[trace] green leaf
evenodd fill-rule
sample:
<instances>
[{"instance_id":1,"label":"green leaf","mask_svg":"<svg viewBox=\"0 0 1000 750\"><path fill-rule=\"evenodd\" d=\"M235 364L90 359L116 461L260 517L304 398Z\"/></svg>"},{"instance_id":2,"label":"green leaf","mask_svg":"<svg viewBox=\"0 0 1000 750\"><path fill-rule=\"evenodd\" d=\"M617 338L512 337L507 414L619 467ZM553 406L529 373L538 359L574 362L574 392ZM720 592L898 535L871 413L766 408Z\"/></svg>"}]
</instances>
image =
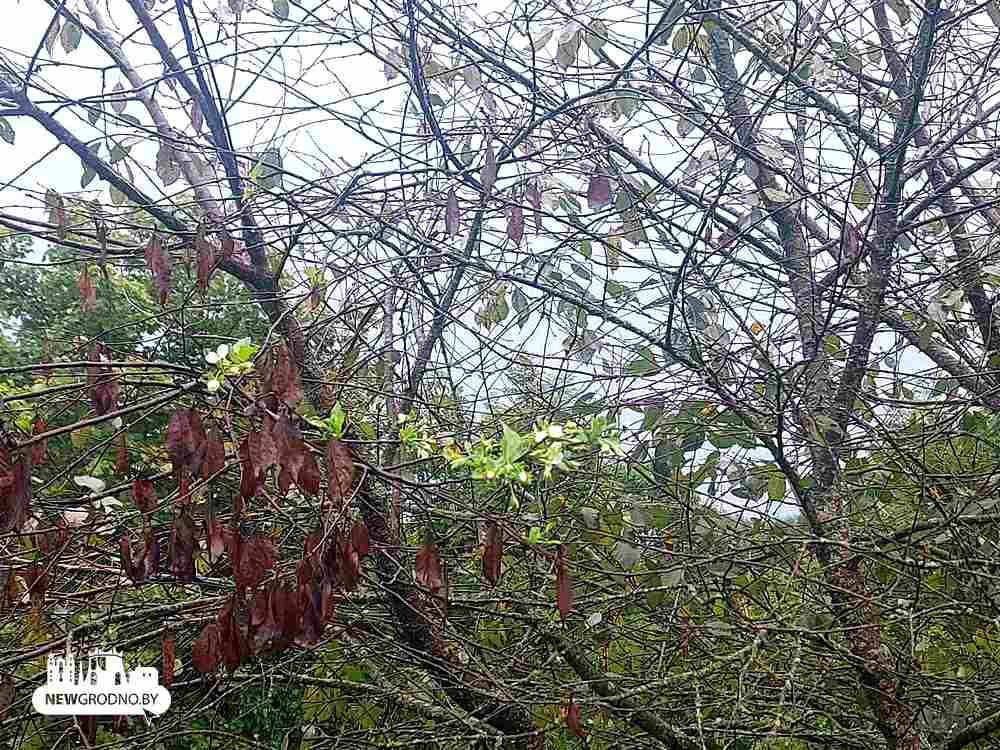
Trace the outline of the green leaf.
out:
<instances>
[{"instance_id":1,"label":"green leaf","mask_svg":"<svg viewBox=\"0 0 1000 750\"><path fill-rule=\"evenodd\" d=\"M617 281L609 279L605 285L605 289L608 295L615 299L618 299L625 295L627 291L626 287L621 283Z\"/></svg>"},{"instance_id":2,"label":"green leaf","mask_svg":"<svg viewBox=\"0 0 1000 750\"><path fill-rule=\"evenodd\" d=\"M514 463L520 458L523 451L523 439L521 435L504 423L503 428L503 435L501 443L504 461L509 465Z\"/></svg>"},{"instance_id":3,"label":"green leaf","mask_svg":"<svg viewBox=\"0 0 1000 750\"><path fill-rule=\"evenodd\" d=\"M340 402L341 401L337 401L330 413L327 424L332 434L339 437L343 434L343 430L346 419L346 415Z\"/></svg>"},{"instance_id":4,"label":"green leaf","mask_svg":"<svg viewBox=\"0 0 1000 750\"><path fill-rule=\"evenodd\" d=\"M273 0L272 8L275 16L282 20L287 20L290 12L289 0Z\"/></svg>"},{"instance_id":5,"label":"green leaf","mask_svg":"<svg viewBox=\"0 0 1000 750\"><path fill-rule=\"evenodd\" d=\"M887 3L899 19L900 24L905 26L911 19L911 14L905 0L888 0Z\"/></svg>"},{"instance_id":6,"label":"green leaf","mask_svg":"<svg viewBox=\"0 0 1000 750\"><path fill-rule=\"evenodd\" d=\"M784 475L780 473L772 473L768 480L767 488L769 500L773 502L781 501L784 497L786 490L786 479Z\"/></svg>"},{"instance_id":7,"label":"green leaf","mask_svg":"<svg viewBox=\"0 0 1000 750\"><path fill-rule=\"evenodd\" d=\"M281 152L276 148L271 148L262 153L259 160L258 183L265 189L273 190L282 188L283 178L282 168L283 162Z\"/></svg>"},{"instance_id":8,"label":"green leaf","mask_svg":"<svg viewBox=\"0 0 1000 750\"><path fill-rule=\"evenodd\" d=\"M83 172L81 176L80 186L82 190L87 187L97 175L96 171L88 165L83 165Z\"/></svg>"},{"instance_id":9,"label":"green leaf","mask_svg":"<svg viewBox=\"0 0 1000 750\"><path fill-rule=\"evenodd\" d=\"M663 413L663 409L660 407L646 407L644 410L644 415L642 429L645 431L653 430Z\"/></svg>"},{"instance_id":10,"label":"green leaf","mask_svg":"<svg viewBox=\"0 0 1000 750\"><path fill-rule=\"evenodd\" d=\"M655 355L650 347L646 346L637 350L639 357L628 363L626 367L626 373L635 376L641 376L655 373L660 369L656 362Z\"/></svg>"},{"instance_id":11,"label":"green leaf","mask_svg":"<svg viewBox=\"0 0 1000 750\"><path fill-rule=\"evenodd\" d=\"M9 144L13 145L15 141L15 132L9 122L4 118L0 117L0 139L1 139Z\"/></svg>"},{"instance_id":12,"label":"green leaf","mask_svg":"<svg viewBox=\"0 0 1000 750\"><path fill-rule=\"evenodd\" d=\"M867 180L862 175L858 175L855 179L851 192L851 200L854 206L859 209L864 209L871 205L873 199L873 195Z\"/></svg>"},{"instance_id":13,"label":"green leaf","mask_svg":"<svg viewBox=\"0 0 1000 750\"><path fill-rule=\"evenodd\" d=\"M517 314L517 324L520 329L526 323L530 316L528 301L527 297L521 289L517 287L512 294L512 305Z\"/></svg>"},{"instance_id":14,"label":"green leaf","mask_svg":"<svg viewBox=\"0 0 1000 750\"><path fill-rule=\"evenodd\" d=\"M60 34L60 39L61 45L66 53L70 53L78 47L82 38L82 30L76 23L69 21L63 27Z\"/></svg>"}]
</instances>

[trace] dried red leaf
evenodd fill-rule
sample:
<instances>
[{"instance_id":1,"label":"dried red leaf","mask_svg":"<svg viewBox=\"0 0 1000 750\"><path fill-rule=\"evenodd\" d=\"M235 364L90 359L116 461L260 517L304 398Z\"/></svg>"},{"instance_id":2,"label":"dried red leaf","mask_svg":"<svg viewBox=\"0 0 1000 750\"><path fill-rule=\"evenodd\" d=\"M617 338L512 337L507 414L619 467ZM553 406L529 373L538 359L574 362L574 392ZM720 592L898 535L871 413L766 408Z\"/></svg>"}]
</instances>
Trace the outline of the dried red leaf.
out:
<instances>
[{"instance_id":1,"label":"dried red leaf","mask_svg":"<svg viewBox=\"0 0 1000 750\"><path fill-rule=\"evenodd\" d=\"M55 521L53 527L43 531L36 533L36 544L40 552L45 555L60 550L65 544L69 537L68 528L65 519L60 516Z\"/></svg>"},{"instance_id":2,"label":"dried red leaf","mask_svg":"<svg viewBox=\"0 0 1000 750\"><path fill-rule=\"evenodd\" d=\"M571 695L567 705L562 708L562 714L567 727L576 737L581 738L585 737L586 733L581 724L581 715L579 706Z\"/></svg>"},{"instance_id":3,"label":"dried red leaf","mask_svg":"<svg viewBox=\"0 0 1000 750\"><path fill-rule=\"evenodd\" d=\"M88 385L91 391L91 397L95 412L100 416L113 410L117 404L119 393L118 379L111 368L104 361L110 358L108 350L100 344L96 344L88 356L92 364L88 366Z\"/></svg>"},{"instance_id":4,"label":"dried red leaf","mask_svg":"<svg viewBox=\"0 0 1000 750\"><path fill-rule=\"evenodd\" d=\"M460 230L460 215L458 199L454 188L451 188L448 193L446 201L445 221L446 231L450 237L454 237L458 235Z\"/></svg>"},{"instance_id":5,"label":"dried red leaf","mask_svg":"<svg viewBox=\"0 0 1000 750\"><path fill-rule=\"evenodd\" d=\"M295 644L302 646L313 645L319 641L322 633L323 625L323 600L321 583L317 579L316 570L308 560L304 559L299 563L297 570L297 589L296 594L299 623L298 631L295 636Z\"/></svg>"},{"instance_id":6,"label":"dried red leaf","mask_svg":"<svg viewBox=\"0 0 1000 750\"><path fill-rule=\"evenodd\" d=\"M360 576L360 556L351 539L347 538L337 541L337 548L339 555L339 582L342 589L347 592L353 591L356 587Z\"/></svg>"},{"instance_id":7,"label":"dried red leaf","mask_svg":"<svg viewBox=\"0 0 1000 750\"><path fill-rule=\"evenodd\" d=\"M508 236L515 244L519 244L524 234L524 219L523 208L519 205L512 205L509 210L507 231Z\"/></svg>"},{"instance_id":8,"label":"dried red leaf","mask_svg":"<svg viewBox=\"0 0 1000 750\"><path fill-rule=\"evenodd\" d=\"M160 305L165 306L169 295L171 280L171 268L172 262L169 254L164 250L160 238L154 233L145 247L145 258L158 292Z\"/></svg>"},{"instance_id":9,"label":"dried red leaf","mask_svg":"<svg viewBox=\"0 0 1000 750\"><path fill-rule=\"evenodd\" d=\"M302 461L296 479L296 483L301 490L312 497L319 494L321 482L321 473L317 462L312 452L303 442Z\"/></svg>"},{"instance_id":10,"label":"dried red leaf","mask_svg":"<svg viewBox=\"0 0 1000 750\"><path fill-rule=\"evenodd\" d=\"M133 480L132 487L132 496L134 504L144 513L148 514L153 512L159 503L153 484L151 480L139 477Z\"/></svg>"},{"instance_id":11,"label":"dried red leaf","mask_svg":"<svg viewBox=\"0 0 1000 750\"><path fill-rule=\"evenodd\" d=\"M162 684L169 687L173 682L175 662L175 641L173 631L168 628L163 631L161 639L162 667L161 673L162 677Z\"/></svg>"},{"instance_id":12,"label":"dried red leaf","mask_svg":"<svg viewBox=\"0 0 1000 750\"><path fill-rule=\"evenodd\" d=\"M199 233L195 240L196 252L196 269L197 287L204 294L207 290L210 278L215 265L215 251L211 244Z\"/></svg>"},{"instance_id":13,"label":"dried red leaf","mask_svg":"<svg viewBox=\"0 0 1000 750\"><path fill-rule=\"evenodd\" d=\"M136 565L136 569L137 581L141 581L159 573L160 561L160 548L159 541L152 527L147 527L145 531L145 538L143 551Z\"/></svg>"},{"instance_id":14,"label":"dried red leaf","mask_svg":"<svg viewBox=\"0 0 1000 750\"><path fill-rule=\"evenodd\" d=\"M416 555L415 562L415 580L418 585L436 594L443 588L443 578L439 551L436 544L428 541Z\"/></svg>"},{"instance_id":15,"label":"dried red leaf","mask_svg":"<svg viewBox=\"0 0 1000 750\"><path fill-rule=\"evenodd\" d=\"M205 524L206 546L210 563L215 564L221 557L221 556L229 546L231 534L218 520L215 515L214 508L210 505L209 512L205 520Z\"/></svg>"},{"instance_id":16,"label":"dried red leaf","mask_svg":"<svg viewBox=\"0 0 1000 750\"><path fill-rule=\"evenodd\" d=\"M588 188L588 208L592 210L599 209L611 203L611 184L608 176L597 174L590 177Z\"/></svg>"},{"instance_id":17,"label":"dried red leaf","mask_svg":"<svg viewBox=\"0 0 1000 750\"><path fill-rule=\"evenodd\" d=\"M175 471L182 468L190 469L193 474L198 474L205 457L208 439L201 421L201 415L193 409L181 409L176 410L170 417L163 439Z\"/></svg>"},{"instance_id":18,"label":"dried red leaf","mask_svg":"<svg viewBox=\"0 0 1000 750\"><path fill-rule=\"evenodd\" d=\"M253 459L255 453L260 451L251 451L251 441L249 435L240 443L239 452L241 463L241 477L240 494L242 498L250 499L256 496L262 485L262 477Z\"/></svg>"},{"instance_id":19,"label":"dried red leaf","mask_svg":"<svg viewBox=\"0 0 1000 750\"><path fill-rule=\"evenodd\" d=\"M359 519L354 522L351 531L351 541L359 556L363 558L368 554L369 548L369 533L368 528L364 521Z\"/></svg>"},{"instance_id":20,"label":"dried red leaf","mask_svg":"<svg viewBox=\"0 0 1000 750\"><path fill-rule=\"evenodd\" d=\"M195 576L194 550L196 546L196 528L186 509L182 509L180 513L175 517L170 538L170 571L179 581L193 581Z\"/></svg>"},{"instance_id":21,"label":"dried red leaf","mask_svg":"<svg viewBox=\"0 0 1000 750\"><path fill-rule=\"evenodd\" d=\"M29 515L32 495L32 490L30 478L30 457L24 455L17 461L10 465L9 458L5 459L6 469L2 469L4 474L0 479L0 533L20 530L26 522Z\"/></svg>"},{"instance_id":22,"label":"dried red leaf","mask_svg":"<svg viewBox=\"0 0 1000 750\"><path fill-rule=\"evenodd\" d=\"M79 276L78 282L80 303L80 310L85 313L93 312L96 308L96 287L93 280L89 274L88 268L85 265Z\"/></svg>"},{"instance_id":23,"label":"dried red leaf","mask_svg":"<svg viewBox=\"0 0 1000 750\"><path fill-rule=\"evenodd\" d=\"M284 344L279 344L273 348L268 357L259 369L261 373L261 393L265 395L272 394L281 401L293 407L304 396L301 384L298 369L291 357L287 348Z\"/></svg>"},{"instance_id":24,"label":"dried red leaf","mask_svg":"<svg viewBox=\"0 0 1000 750\"><path fill-rule=\"evenodd\" d=\"M215 670L219 663L221 654L219 628L215 623L210 623L204 627L199 636L194 642L192 648L192 661L195 667L201 673L206 674Z\"/></svg>"},{"instance_id":25,"label":"dried red leaf","mask_svg":"<svg viewBox=\"0 0 1000 750\"><path fill-rule=\"evenodd\" d=\"M225 468L226 460L224 442L218 428L213 428L207 439L206 443L204 459L201 466L200 477L207 479Z\"/></svg>"},{"instance_id":26,"label":"dried red leaf","mask_svg":"<svg viewBox=\"0 0 1000 750\"><path fill-rule=\"evenodd\" d=\"M116 454L115 469L118 474L127 474L129 470L129 466L127 444L127 435L123 431L118 437L116 449Z\"/></svg>"},{"instance_id":27,"label":"dried red leaf","mask_svg":"<svg viewBox=\"0 0 1000 750\"><path fill-rule=\"evenodd\" d=\"M123 571L128 578L133 581L137 581L136 567L132 552L131 540L126 532L123 532L119 539L119 553L121 566Z\"/></svg>"},{"instance_id":28,"label":"dried red leaf","mask_svg":"<svg viewBox=\"0 0 1000 750\"><path fill-rule=\"evenodd\" d=\"M43 439L36 442L31 445L31 462L32 466L37 466L44 462L47 456L47 439ZM33 423L32 436L35 437L45 433L47 428L46 422L40 417L36 417Z\"/></svg>"},{"instance_id":29,"label":"dried red leaf","mask_svg":"<svg viewBox=\"0 0 1000 750\"><path fill-rule=\"evenodd\" d=\"M251 643L248 635L250 624L250 613L240 605L236 598L231 596L216 618L222 662L231 670L235 670L251 653Z\"/></svg>"},{"instance_id":30,"label":"dried red leaf","mask_svg":"<svg viewBox=\"0 0 1000 750\"><path fill-rule=\"evenodd\" d=\"M491 144L488 144L486 152L484 165L481 171L481 181L483 193L489 195L497 178L497 165L495 153Z\"/></svg>"},{"instance_id":31,"label":"dried red leaf","mask_svg":"<svg viewBox=\"0 0 1000 750\"><path fill-rule=\"evenodd\" d=\"M325 460L328 480L327 497L334 509L338 510L342 508L349 497L353 485L354 473L353 457L347 446L335 437L329 439L326 449Z\"/></svg>"},{"instance_id":32,"label":"dried red leaf","mask_svg":"<svg viewBox=\"0 0 1000 750\"><path fill-rule=\"evenodd\" d=\"M269 603L270 615L280 632L274 639L277 645L285 646L294 641L300 626L301 615L298 604L299 601L294 592L285 586L276 582L272 589Z\"/></svg>"},{"instance_id":33,"label":"dried red leaf","mask_svg":"<svg viewBox=\"0 0 1000 750\"><path fill-rule=\"evenodd\" d=\"M482 564L483 576L494 586L498 583L501 573L501 563L503 552L503 536L501 527L494 521L489 521L486 526Z\"/></svg>"},{"instance_id":34,"label":"dried red leaf","mask_svg":"<svg viewBox=\"0 0 1000 750\"><path fill-rule=\"evenodd\" d=\"M565 545L560 545L558 549L556 561L556 574L557 604L562 621L565 621L573 606L574 600L574 593L571 575L566 565L565 552Z\"/></svg>"},{"instance_id":35,"label":"dried red leaf","mask_svg":"<svg viewBox=\"0 0 1000 750\"><path fill-rule=\"evenodd\" d=\"M255 534L248 539L241 540L239 560L234 569L236 584L238 588L252 588L258 584L272 567L276 556L276 548L270 537L260 534Z\"/></svg>"},{"instance_id":36,"label":"dried red leaf","mask_svg":"<svg viewBox=\"0 0 1000 750\"><path fill-rule=\"evenodd\" d=\"M313 565L318 564L322 554L322 546L324 534L322 529L315 529L307 535L304 544L303 559Z\"/></svg>"}]
</instances>

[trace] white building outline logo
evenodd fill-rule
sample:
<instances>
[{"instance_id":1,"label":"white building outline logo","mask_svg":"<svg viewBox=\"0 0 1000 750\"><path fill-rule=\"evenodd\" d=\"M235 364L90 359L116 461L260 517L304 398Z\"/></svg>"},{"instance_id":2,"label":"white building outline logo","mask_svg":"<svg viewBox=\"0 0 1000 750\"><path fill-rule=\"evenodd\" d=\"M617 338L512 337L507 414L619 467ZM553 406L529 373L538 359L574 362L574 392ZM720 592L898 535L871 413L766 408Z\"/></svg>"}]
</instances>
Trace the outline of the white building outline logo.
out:
<instances>
[{"instance_id":1,"label":"white building outline logo","mask_svg":"<svg viewBox=\"0 0 1000 750\"><path fill-rule=\"evenodd\" d=\"M94 649L78 660L69 645L63 655L51 654L48 658L47 683L33 691L32 702L35 710L44 715L144 715L148 718L149 714L161 715L170 707L171 695L159 682L158 669L150 667L138 667L126 672L122 653L115 649L104 650Z\"/></svg>"}]
</instances>

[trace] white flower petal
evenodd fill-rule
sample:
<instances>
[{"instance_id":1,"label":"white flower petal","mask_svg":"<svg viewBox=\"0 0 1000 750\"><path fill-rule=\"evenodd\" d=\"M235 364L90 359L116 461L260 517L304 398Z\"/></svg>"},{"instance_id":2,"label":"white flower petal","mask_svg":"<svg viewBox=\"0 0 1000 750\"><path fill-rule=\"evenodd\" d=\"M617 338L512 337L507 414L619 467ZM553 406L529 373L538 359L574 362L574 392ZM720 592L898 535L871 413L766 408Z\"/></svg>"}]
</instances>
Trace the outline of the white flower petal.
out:
<instances>
[{"instance_id":1,"label":"white flower petal","mask_svg":"<svg viewBox=\"0 0 1000 750\"><path fill-rule=\"evenodd\" d=\"M87 475L80 476L75 476L74 481L78 486L90 489L92 493L97 494L103 492L106 487L106 483L102 479Z\"/></svg>"}]
</instances>

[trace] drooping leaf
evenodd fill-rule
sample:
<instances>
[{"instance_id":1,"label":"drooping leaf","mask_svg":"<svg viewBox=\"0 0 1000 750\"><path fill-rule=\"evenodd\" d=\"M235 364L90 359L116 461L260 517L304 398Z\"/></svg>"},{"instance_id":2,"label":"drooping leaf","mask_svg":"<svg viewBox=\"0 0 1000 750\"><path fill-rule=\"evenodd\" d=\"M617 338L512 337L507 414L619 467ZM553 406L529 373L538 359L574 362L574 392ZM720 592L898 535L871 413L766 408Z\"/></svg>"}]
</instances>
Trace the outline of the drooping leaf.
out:
<instances>
[{"instance_id":1,"label":"drooping leaf","mask_svg":"<svg viewBox=\"0 0 1000 750\"><path fill-rule=\"evenodd\" d=\"M135 561L133 557L131 542L128 533L122 533L119 539L119 551L120 563L123 571L128 578L133 581L137 580Z\"/></svg>"},{"instance_id":2,"label":"drooping leaf","mask_svg":"<svg viewBox=\"0 0 1000 750\"><path fill-rule=\"evenodd\" d=\"M116 441L115 471L119 474L127 474L129 471L129 464L127 440L127 433L123 431L119 435Z\"/></svg>"},{"instance_id":3,"label":"drooping leaf","mask_svg":"<svg viewBox=\"0 0 1000 750\"><path fill-rule=\"evenodd\" d=\"M338 509L342 508L350 496L353 484L354 474L353 456L347 446L335 437L331 437L327 444L325 454L325 465L327 473L327 498L333 508Z\"/></svg>"},{"instance_id":4,"label":"drooping leaf","mask_svg":"<svg viewBox=\"0 0 1000 750\"><path fill-rule=\"evenodd\" d=\"M481 181L483 193L489 195L491 192L497 176L497 168L496 155L493 149L492 143L487 145L484 165L481 172Z\"/></svg>"},{"instance_id":5,"label":"drooping leaf","mask_svg":"<svg viewBox=\"0 0 1000 750\"><path fill-rule=\"evenodd\" d=\"M534 215L536 233L540 233L542 229L542 214L541 193L537 181L532 181L528 186L526 192L526 196L532 206Z\"/></svg>"},{"instance_id":6,"label":"drooping leaf","mask_svg":"<svg viewBox=\"0 0 1000 750\"><path fill-rule=\"evenodd\" d=\"M53 55L56 43L60 39L61 33L61 16L57 15L53 20L49 28L45 38L45 47L50 57Z\"/></svg>"},{"instance_id":7,"label":"drooping leaf","mask_svg":"<svg viewBox=\"0 0 1000 750\"><path fill-rule=\"evenodd\" d=\"M503 530L495 521L489 521L486 526L482 563L483 575L494 587L498 582L501 574L501 564L503 553Z\"/></svg>"},{"instance_id":8,"label":"drooping leaf","mask_svg":"<svg viewBox=\"0 0 1000 750\"><path fill-rule=\"evenodd\" d=\"M196 239L196 265L197 287L203 294L207 291L209 280L215 265L215 252L213 246L203 237Z\"/></svg>"},{"instance_id":9,"label":"drooping leaf","mask_svg":"<svg viewBox=\"0 0 1000 750\"><path fill-rule=\"evenodd\" d=\"M356 520L352 526L351 533L351 541L360 558L365 557L368 553L370 544L368 527L363 520Z\"/></svg>"},{"instance_id":10,"label":"drooping leaf","mask_svg":"<svg viewBox=\"0 0 1000 750\"><path fill-rule=\"evenodd\" d=\"M272 8L275 16L282 20L287 20L289 16L290 8L289 0L273 0Z\"/></svg>"},{"instance_id":11,"label":"drooping leaf","mask_svg":"<svg viewBox=\"0 0 1000 750\"><path fill-rule=\"evenodd\" d=\"M301 400L304 394L302 387L298 369L287 348L284 344L279 344L271 349L267 357L259 368L261 375L261 393L270 394L289 406L293 406Z\"/></svg>"},{"instance_id":12,"label":"drooping leaf","mask_svg":"<svg viewBox=\"0 0 1000 750\"><path fill-rule=\"evenodd\" d=\"M165 186L169 186L176 182L181 176L181 171L174 155L173 148L167 144L162 144L157 152L156 161L156 173Z\"/></svg>"},{"instance_id":13,"label":"drooping leaf","mask_svg":"<svg viewBox=\"0 0 1000 750\"><path fill-rule=\"evenodd\" d=\"M172 262L169 254L164 249L158 235L153 234L146 245L145 252L146 263L158 292L160 305L165 306L169 294L171 282L171 268Z\"/></svg>"},{"instance_id":14,"label":"drooping leaf","mask_svg":"<svg viewBox=\"0 0 1000 750\"><path fill-rule=\"evenodd\" d=\"M611 203L611 184L608 175L596 174L590 176L588 188L588 208L592 210L597 210Z\"/></svg>"},{"instance_id":15,"label":"drooping leaf","mask_svg":"<svg viewBox=\"0 0 1000 750\"><path fill-rule=\"evenodd\" d=\"M8 121L4 118L0 117L0 139L13 146L15 142L15 131Z\"/></svg>"},{"instance_id":16,"label":"drooping leaf","mask_svg":"<svg viewBox=\"0 0 1000 750\"><path fill-rule=\"evenodd\" d=\"M422 548L417 553L415 559L415 580L418 585L426 589L433 594L440 592L443 587L443 578L440 557L438 547L433 541L428 540Z\"/></svg>"},{"instance_id":17,"label":"drooping leaf","mask_svg":"<svg viewBox=\"0 0 1000 750\"><path fill-rule=\"evenodd\" d=\"M241 473L240 496L245 499L251 499L259 492L263 483L262 473L254 460L255 456L260 451L251 451L251 436L247 435L239 446L239 452L241 467Z\"/></svg>"},{"instance_id":18,"label":"drooping leaf","mask_svg":"<svg viewBox=\"0 0 1000 750\"><path fill-rule=\"evenodd\" d=\"M196 99L192 99L189 106L189 119L191 120L192 126L196 134L201 134L204 123L204 119L202 111Z\"/></svg>"},{"instance_id":19,"label":"drooping leaf","mask_svg":"<svg viewBox=\"0 0 1000 750\"><path fill-rule=\"evenodd\" d=\"M173 631L169 628L163 631L161 638L161 681L163 685L169 687L173 682L175 667L175 640Z\"/></svg>"},{"instance_id":20,"label":"drooping leaf","mask_svg":"<svg viewBox=\"0 0 1000 750\"><path fill-rule=\"evenodd\" d=\"M560 544L557 552L556 565L556 582L557 604L561 619L565 621L574 606L574 594L572 578L567 566L565 546Z\"/></svg>"},{"instance_id":21,"label":"drooping leaf","mask_svg":"<svg viewBox=\"0 0 1000 750\"><path fill-rule=\"evenodd\" d=\"M454 237L459 234L460 226L460 216L458 200L454 187L448 191L446 206L445 219L446 230L449 236Z\"/></svg>"},{"instance_id":22,"label":"drooping leaf","mask_svg":"<svg viewBox=\"0 0 1000 750\"><path fill-rule=\"evenodd\" d=\"M244 587L251 588L259 583L267 572L272 569L277 553L273 540L268 536L261 534L255 534L248 539L241 541L239 559L235 572L237 587Z\"/></svg>"},{"instance_id":23,"label":"drooping leaf","mask_svg":"<svg viewBox=\"0 0 1000 750\"><path fill-rule=\"evenodd\" d=\"M155 532L151 526L147 526L145 533L144 545L142 554L140 555L136 564L136 571L137 581L145 580L151 576L158 574L160 563L160 548L159 541Z\"/></svg>"},{"instance_id":24,"label":"drooping leaf","mask_svg":"<svg viewBox=\"0 0 1000 750\"><path fill-rule=\"evenodd\" d=\"M193 581L195 576L194 552L196 545L196 526L188 514L186 508L182 508L179 514L175 517L170 538L170 571L179 581Z\"/></svg>"},{"instance_id":25,"label":"drooping leaf","mask_svg":"<svg viewBox=\"0 0 1000 750\"><path fill-rule=\"evenodd\" d=\"M32 466L38 466L45 461L47 454L47 439L41 439L31 445L30 453ZM33 439L45 433L47 429L46 422L40 417L36 417L32 425L32 435Z\"/></svg>"},{"instance_id":26,"label":"drooping leaf","mask_svg":"<svg viewBox=\"0 0 1000 750\"><path fill-rule=\"evenodd\" d=\"M133 480L132 487L132 495L134 504L144 513L148 514L153 512L158 505L158 501L152 481L140 477Z\"/></svg>"},{"instance_id":27,"label":"drooping leaf","mask_svg":"<svg viewBox=\"0 0 1000 750\"><path fill-rule=\"evenodd\" d=\"M67 21L63 26L60 35L60 40L63 50L67 53L74 51L80 44L82 37L82 30L77 24L71 21Z\"/></svg>"},{"instance_id":28,"label":"drooping leaf","mask_svg":"<svg viewBox=\"0 0 1000 750\"><path fill-rule=\"evenodd\" d=\"M581 723L581 714L579 706L575 701L573 696L571 696L566 706L562 707L562 716L567 727L577 738L583 738L587 735Z\"/></svg>"},{"instance_id":29,"label":"drooping leaf","mask_svg":"<svg viewBox=\"0 0 1000 750\"><path fill-rule=\"evenodd\" d=\"M4 449L0 462L0 506L0 533L20 531L26 522L30 513L32 490L30 475L29 457L24 456L12 462Z\"/></svg>"},{"instance_id":30,"label":"drooping leaf","mask_svg":"<svg viewBox=\"0 0 1000 750\"><path fill-rule=\"evenodd\" d=\"M218 626L214 623L209 623L204 627L199 636L192 645L192 661L196 669L204 675L215 670L220 662L220 640Z\"/></svg>"},{"instance_id":31,"label":"drooping leaf","mask_svg":"<svg viewBox=\"0 0 1000 750\"><path fill-rule=\"evenodd\" d=\"M864 209L871 205L873 198L872 191L868 182L864 176L859 174L854 181L851 192L851 200L854 206L859 209Z\"/></svg>"},{"instance_id":32,"label":"drooping leaf","mask_svg":"<svg viewBox=\"0 0 1000 750\"><path fill-rule=\"evenodd\" d=\"M571 21L560 33L557 38L557 48L556 61L559 68L566 70L576 62L583 35L579 26L575 21Z\"/></svg>"},{"instance_id":33,"label":"drooping leaf","mask_svg":"<svg viewBox=\"0 0 1000 750\"><path fill-rule=\"evenodd\" d=\"M81 311L85 313L93 312L96 308L96 287L93 280L89 274L88 268L85 264L79 276L78 282Z\"/></svg>"},{"instance_id":34,"label":"drooping leaf","mask_svg":"<svg viewBox=\"0 0 1000 750\"><path fill-rule=\"evenodd\" d=\"M67 217L64 202L62 195L51 189L47 189L45 196L45 204L48 210L48 222L57 227L57 235L60 240L66 239L67 233Z\"/></svg>"},{"instance_id":35,"label":"drooping leaf","mask_svg":"<svg viewBox=\"0 0 1000 750\"><path fill-rule=\"evenodd\" d=\"M509 237L515 244L519 244L524 234L524 221L523 208L519 205L512 205L509 210L507 232Z\"/></svg>"}]
</instances>

